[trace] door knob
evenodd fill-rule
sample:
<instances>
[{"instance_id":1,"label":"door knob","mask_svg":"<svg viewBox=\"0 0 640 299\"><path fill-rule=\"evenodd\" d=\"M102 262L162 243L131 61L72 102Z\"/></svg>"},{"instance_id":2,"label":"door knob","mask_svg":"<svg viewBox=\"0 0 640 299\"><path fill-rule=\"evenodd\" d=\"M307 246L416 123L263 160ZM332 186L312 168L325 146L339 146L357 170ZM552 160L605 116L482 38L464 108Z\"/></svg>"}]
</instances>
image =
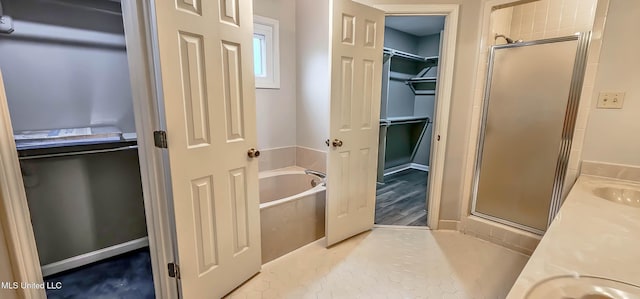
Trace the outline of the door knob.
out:
<instances>
[{"instance_id":1,"label":"door knob","mask_svg":"<svg viewBox=\"0 0 640 299\"><path fill-rule=\"evenodd\" d=\"M248 157L252 158L256 158L260 156L260 151L255 149L256 148L253 148L249 149L247 153Z\"/></svg>"},{"instance_id":2,"label":"door knob","mask_svg":"<svg viewBox=\"0 0 640 299\"><path fill-rule=\"evenodd\" d=\"M343 145L343 141L342 141L338 139L334 139L332 143L333 147L341 147Z\"/></svg>"}]
</instances>

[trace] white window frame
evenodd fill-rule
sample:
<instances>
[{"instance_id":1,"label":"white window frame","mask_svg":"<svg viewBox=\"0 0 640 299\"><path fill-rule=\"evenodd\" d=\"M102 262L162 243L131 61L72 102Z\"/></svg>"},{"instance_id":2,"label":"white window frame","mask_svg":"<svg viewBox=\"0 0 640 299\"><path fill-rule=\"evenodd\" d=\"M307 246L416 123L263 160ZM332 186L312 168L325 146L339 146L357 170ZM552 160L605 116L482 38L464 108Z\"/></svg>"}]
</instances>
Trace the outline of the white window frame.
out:
<instances>
[{"instance_id":1,"label":"white window frame","mask_svg":"<svg viewBox=\"0 0 640 299\"><path fill-rule=\"evenodd\" d=\"M264 58L266 58L266 62L262 66L266 68L266 72L265 76L255 76L255 82L256 88L275 89L280 89L280 66L279 43L279 21L274 19L256 15L254 15L254 34L256 34L264 36L265 44Z\"/></svg>"}]
</instances>

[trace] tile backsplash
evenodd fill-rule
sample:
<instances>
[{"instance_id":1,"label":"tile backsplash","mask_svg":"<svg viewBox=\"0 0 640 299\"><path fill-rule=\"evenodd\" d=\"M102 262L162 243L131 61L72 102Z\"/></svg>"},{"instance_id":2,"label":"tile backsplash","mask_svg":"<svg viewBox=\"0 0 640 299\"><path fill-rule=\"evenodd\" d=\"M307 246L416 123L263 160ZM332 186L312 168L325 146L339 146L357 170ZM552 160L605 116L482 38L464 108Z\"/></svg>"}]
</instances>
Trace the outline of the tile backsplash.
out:
<instances>
[{"instance_id":1,"label":"tile backsplash","mask_svg":"<svg viewBox=\"0 0 640 299\"><path fill-rule=\"evenodd\" d=\"M259 162L259 171L265 171L287 167L296 165L296 148L294 145L289 147L284 147L271 149L261 150L261 155L258 160Z\"/></svg>"},{"instance_id":2,"label":"tile backsplash","mask_svg":"<svg viewBox=\"0 0 640 299\"><path fill-rule=\"evenodd\" d=\"M326 172L327 156L327 152L317 150L299 146L296 149L296 165L304 168L319 171L327 173Z\"/></svg>"},{"instance_id":3,"label":"tile backsplash","mask_svg":"<svg viewBox=\"0 0 640 299\"><path fill-rule=\"evenodd\" d=\"M616 179L632 181L640 181L640 166L625 165L602 162L588 161L583 161L582 164L580 173L584 175L588 175L612 178Z\"/></svg>"},{"instance_id":4,"label":"tile backsplash","mask_svg":"<svg viewBox=\"0 0 640 299\"><path fill-rule=\"evenodd\" d=\"M261 155L259 159L259 171L266 171L293 166L297 166L322 172L326 172L327 153L322 151L317 150L304 147L294 146L290 146L288 147L284 147L271 149L261 150Z\"/></svg>"}]
</instances>

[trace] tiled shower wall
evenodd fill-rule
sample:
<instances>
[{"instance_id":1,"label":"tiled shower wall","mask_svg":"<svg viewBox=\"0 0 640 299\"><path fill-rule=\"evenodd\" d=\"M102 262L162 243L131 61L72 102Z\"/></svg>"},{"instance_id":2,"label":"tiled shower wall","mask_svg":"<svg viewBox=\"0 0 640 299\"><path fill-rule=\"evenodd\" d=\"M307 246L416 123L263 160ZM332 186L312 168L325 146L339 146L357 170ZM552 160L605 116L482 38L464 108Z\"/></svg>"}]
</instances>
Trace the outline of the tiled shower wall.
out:
<instances>
[{"instance_id":1,"label":"tiled shower wall","mask_svg":"<svg viewBox=\"0 0 640 299\"><path fill-rule=\"evenodd\" d=\"M490 39L488 44L492 44L491 39L495 40L495 35L500 34L511 37L511 27L513 11L513 7L502 8L504 9L495 10L491 15L490 23L491 33L486 37ZM497 39L495 44L503 44L507 42L503 39Z\"/></svg>"},{"instance_id":2,"label":"tiled shower wall","mask_svg":"<svg viewBox=\"0 0 640 299\"><path fill-rule=\"evenodd\" d=\"M297 166L317 171L326 172L327 153L322 151L298 146L291 146L289 147L285 147L262 150L259 160L259 171L266 171L293 166Z\"/></svg>"},{"instance_id":3,"label":"tiled shower wall","mask_svg":"<svg viewBox=\"0 0 640 299\"><path fill-rule=\"evenodd\" d=\"M597 0L541 0L520 5L514 6L512 13L510 32L512 39L533 40L570 35L576 32L587 31L592 29Z\"/></svg>"},{"instance_id":4,"label":"tiled shower wall","mask_svg":"<svg viewBox=\"0 0 640 299\"><path fill-rule=\"evenodd\" d=\"M499 9L493 11L490 20L491 34L485 37L486 45L493 44L493 39L496 34L503 34L508 36L515 40L533 40L571 35L577 32L588 31L592 29L593 22L597 4L597 0L537 0L539 1L528 2L511 6ZM505 41L500 38L497 43L501 44Z\"/></svg>"}]
</instances>

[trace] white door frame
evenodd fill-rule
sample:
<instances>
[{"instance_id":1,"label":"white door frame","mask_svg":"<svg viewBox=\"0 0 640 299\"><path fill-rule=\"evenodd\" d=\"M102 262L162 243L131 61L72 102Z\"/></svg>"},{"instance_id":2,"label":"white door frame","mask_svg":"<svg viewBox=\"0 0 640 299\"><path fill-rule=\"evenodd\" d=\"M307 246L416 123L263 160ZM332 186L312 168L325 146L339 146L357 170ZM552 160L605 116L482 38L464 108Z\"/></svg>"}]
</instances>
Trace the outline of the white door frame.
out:
<instances>
[{"instance_id":1,"label":"white door frame","mask_svg":"<svg viewBox=\"0 0 640 299\"><path fill-rule=\"evenodd\" d=\"M122 1L123 17L134 110L142 185L155 293L157 298L178 298L178 285L176 280L169 277L166 268L167 263L174 261L174 240L171 205L165 175L167 166L164 152L154 146L153 131L162 129L164 123L159 110L161 98L157 91L156 69L158 68L153 52L155 25L152 4L144 0ZM0 126L0 229L4 229L15 281L42 283L43 279L32 226L9 114L5 97L0 100ZM19 297L33 299L46 297L43 289L17 289ZM4 88L0 87L0 94L4 94Z\"/></svg>"},{"instance_id":2,"label":"white door frame","mask_svg":"<svg viewBox=\"0 0 640 299\"><path fill-rule=\"evenodd\" d=\"M176 261L175 254L175 226L172 220L173 216L172 203L168 173L168 158L166 152L155 147L153 132L157 130L164 130L165 126L163 115L161 86L158 79L159 69L157 51L152 50L157 47L154 7L154 1L136 0L121 2L122 7L132 92L142 184L144 197L145 210L155 293L157 298L179 298L179 283L173 278L169 277L167 270L168 263Z\"/></svg>"},{"instance_id":3,"label":"white door frame","mask_svg":"<svg viewBox=\"0 0 640 299\"><path fill-rule=\"evenodd\" d=\"M434 119L434 126L431 143L431 150L427 200L428 227L434 230L438 229L439 225L441 198L447 141L453 81L454 65L459 9L459 4L378 4L372 6L383 11L389 16L409 16L413 15L428 16L445 16L445 22L440 59L438 70L437 97Z\"/></svg>"},{"instance_id":4,"label":"white door frame","mask_svg":"<svg viewBox=\"0 0 640 299\"><path fill-rule=\"evenodd\" d=\"M2 83L2 77L0 73L0 227L4 232L8 251L11 262L14 281L35 282L39 283L43 281L33 230L30 219L24 186L9 113L5 89ZM17 289L18 297L31 298L40 298L45 297L45 290L33 289Z\"/></svg>"}]
</instances>

